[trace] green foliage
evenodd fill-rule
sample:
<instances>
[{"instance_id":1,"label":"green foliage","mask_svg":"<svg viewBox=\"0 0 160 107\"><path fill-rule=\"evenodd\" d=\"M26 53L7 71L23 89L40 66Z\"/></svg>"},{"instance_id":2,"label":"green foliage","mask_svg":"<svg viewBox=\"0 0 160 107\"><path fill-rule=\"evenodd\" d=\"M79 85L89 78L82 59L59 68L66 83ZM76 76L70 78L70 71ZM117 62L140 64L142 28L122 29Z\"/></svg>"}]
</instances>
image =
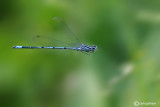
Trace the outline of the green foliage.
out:
<instances>
[{"instance_id":1,"label":"green foliage","mask_svg":"<svg viewBox=\"0 0 160 107\"><path fill-rule=\"evenodd\" d=\"M0 86L0 96L1 100L0 105L2 107L130 107L134 106L135 101L149 103L147 102L157 103L153 106L159 107L159 103L160 85L159 87L160 75L160 48L160 26L159 1L137 0L130 0L126 1L122 0L118 1L112 0L92 0L67 0L37 0L29 1L19 0L15 1L3 0L0 3ZM63 19L77 35L83 44L98 45L98 50L90 56L75 51L53 50L30 50L21 49L17 50L11 48L16 45L30 45L31 41L31 38L37 35L50 36L53 34L56 38L61 38L65 40L62 36L54 35L55 27L52 18L57 16Z\"/></svg>"}]
</instances>

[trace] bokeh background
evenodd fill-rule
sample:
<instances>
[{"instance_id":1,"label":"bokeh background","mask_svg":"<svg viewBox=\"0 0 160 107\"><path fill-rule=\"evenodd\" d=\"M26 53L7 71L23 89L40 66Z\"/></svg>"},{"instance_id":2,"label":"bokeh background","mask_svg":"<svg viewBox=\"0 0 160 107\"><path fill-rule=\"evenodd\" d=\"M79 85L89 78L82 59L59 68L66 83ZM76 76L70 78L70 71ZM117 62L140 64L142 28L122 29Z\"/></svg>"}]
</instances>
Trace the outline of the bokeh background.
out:
<instances>
[{"instance_id":1,"label":"bokeh background","mask_svg":"<svg viewBox=\"0 0 160 107\"><path fill-rule=\"evenodd\" d=\"M160 107L160 47L160 0L97 0L18 0L14 1L8 0L1 0L0 3L0 100L0 106L3 107L132 107L136 106L134 101L143 102L151 102L156 104L148 106ZM66 21L73 31L77 33L78 38L84 43L98 46L98 51L90 55L86 55L79 52L58 50L38 50L12 49L12 46L17 45L23 45L30 44L30 38L38 34L48 35L48 32L52 31L53 22L51 24L51 19L56 16L59 17ZM146 105L138 105L141 107L146 107Z\"/></svg>"}]
</instances>

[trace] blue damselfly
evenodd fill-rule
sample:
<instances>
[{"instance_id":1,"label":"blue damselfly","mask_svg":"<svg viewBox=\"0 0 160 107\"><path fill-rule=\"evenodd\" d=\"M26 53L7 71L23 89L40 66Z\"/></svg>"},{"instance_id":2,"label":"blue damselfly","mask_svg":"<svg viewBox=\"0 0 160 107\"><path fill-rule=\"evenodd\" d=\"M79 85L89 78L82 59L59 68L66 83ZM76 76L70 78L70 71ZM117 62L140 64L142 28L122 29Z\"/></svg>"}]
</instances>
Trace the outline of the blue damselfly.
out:
<instances>
[{"instance_id":1,"label":"blue damselfly","mask_svg":"<svg viewBox=\"0 0 160 107\"><path fill-rule=\"evenodd\" d=\"M83 44L82 44L75 34L71 31L65 22L61 19L57 17L55 17L54 20L58 20L62 23L64 28L71 33L69 34L72 35L73 39L74 38L76 42L76 45L74 42L74 46L72 43L72 46L66 47L62 47L52 46L55 44L50 44L50 46L13 46L14 49L64 49L73 50L80 51L87 54L92 53L97 50L97 46L95 45L91 46ZM37 39L41 38L43 41L43 37L38 35L39 36L34 37ZM65 43L68 44L70 43ZM53 41L55 41L54 39Z\"/></svg>"}]
</instances>

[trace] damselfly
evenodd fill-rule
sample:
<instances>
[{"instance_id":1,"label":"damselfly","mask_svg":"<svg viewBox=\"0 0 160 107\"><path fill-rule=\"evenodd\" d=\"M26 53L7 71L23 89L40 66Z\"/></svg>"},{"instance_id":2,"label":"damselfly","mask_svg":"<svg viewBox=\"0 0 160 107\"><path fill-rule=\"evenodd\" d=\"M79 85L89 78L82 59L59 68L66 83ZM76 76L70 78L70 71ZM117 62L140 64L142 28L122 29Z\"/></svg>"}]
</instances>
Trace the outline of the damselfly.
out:
<instances>
[{"instance_id":1,"label":"damselfly","mask_svg":"<svg viewBox=\"0 0 160 107\"><path fill-rule=\"evenodd\" d=\"M90 46L88 45L82 44L80 41L75 35L69 28L65 22L61 19L57 17L54 17L54 20L58 20L63 24L63 28L64 26L66 30L70 32L70 35L72 35L72 38L73 36L76 41L76 45L74 42L74 45L67 47L57 47L53 46L55 44L50 44L51 46L13 46L14 49L64 49L73 50L80 51L84 53L88 54L92 53L97 50L97 46L95 45ZM41 38L41 36L36 36L36 38ZM43 36L42 39L43 41ZM68 44L70 43L65 43ZM53 41L55 41L54 39Z\"/></svg>"}]
</instances>

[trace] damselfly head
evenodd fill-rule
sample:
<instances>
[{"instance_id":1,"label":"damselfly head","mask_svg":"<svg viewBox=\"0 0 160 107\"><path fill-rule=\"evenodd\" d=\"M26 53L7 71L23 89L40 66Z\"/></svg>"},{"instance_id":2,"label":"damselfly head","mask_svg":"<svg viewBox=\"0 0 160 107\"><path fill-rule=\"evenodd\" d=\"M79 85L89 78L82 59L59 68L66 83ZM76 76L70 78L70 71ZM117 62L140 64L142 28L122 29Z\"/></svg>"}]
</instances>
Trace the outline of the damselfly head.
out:
<instances>
[{"instance_id":1,"label":"damselfly head","mask_svg":"<svg viewBox=\"0 0 160 107\"><path fill-rule=\"evenodd\" d=\"M97 46L95 45L93 45L92 48L93 50L97 50Z\"/></svg>"}]
</instances>

